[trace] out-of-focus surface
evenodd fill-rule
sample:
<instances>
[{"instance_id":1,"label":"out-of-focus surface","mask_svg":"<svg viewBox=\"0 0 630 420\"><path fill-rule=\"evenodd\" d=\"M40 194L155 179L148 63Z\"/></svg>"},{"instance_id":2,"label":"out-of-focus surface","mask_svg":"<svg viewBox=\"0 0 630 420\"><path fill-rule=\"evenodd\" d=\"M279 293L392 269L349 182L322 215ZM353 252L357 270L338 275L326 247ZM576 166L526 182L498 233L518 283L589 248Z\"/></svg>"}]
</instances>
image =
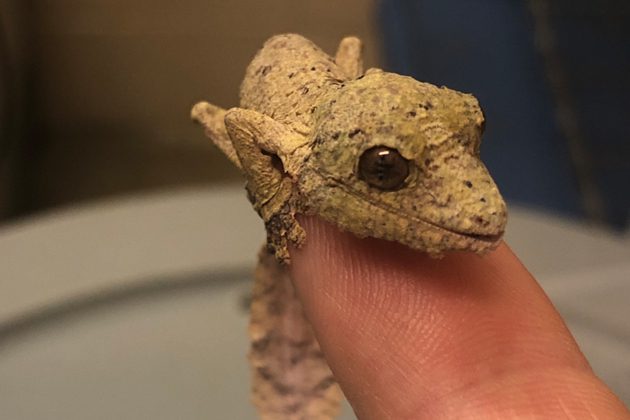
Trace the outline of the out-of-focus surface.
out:
<instances>
[{"instance_id":1,"label":"out-of-focus surface","mask_svg":"<svg viewBox=\"0 0 630 420\"><path fill-rule=\"evenodd\" d=\"M199 189L106 202L52 214L0 229L0 278L12 281L0 283L0 405L4 417L29 420L102 418L135 419L255 418L248 401L246 314L242 302L248 288L255 252L265 235L241 188ZM630 400L630 327L627 321L627 298L630 294L629 238L520 209L512 209L507 240L555 302L594 368L627 404ZM346 406L346 418L353 418Z\"/></svg>"},{"instance_id":2,"label":"out-of-focus surface","mask_svg":"<svg viewBox=\"0 0 630 420\"><path fill-rule=\"evenodd\" d=\"M146 0L125 1L95 0L85 2L69 0L42 1L0 0L0 47L6 44L6 52L0 59L2 87L11 86L11 91L2 92L2 110L10 109L12 114L0 117L2 125L10 124L1 143L11 150L11 165L0 162L0 186L7 190L0 198L4 214L15 215L84 200L141 190L241 180L236 171L189 118L190 109L195 102L204 99L225 107L238 105L238 91L246 66L265 40L276 33L299 31L333 55L340 38L351 33L364 39L367 65L376 65L379 51L372 0L354 0L339 2L272 0L268 1Z\"/></svg>"}]
</instances>

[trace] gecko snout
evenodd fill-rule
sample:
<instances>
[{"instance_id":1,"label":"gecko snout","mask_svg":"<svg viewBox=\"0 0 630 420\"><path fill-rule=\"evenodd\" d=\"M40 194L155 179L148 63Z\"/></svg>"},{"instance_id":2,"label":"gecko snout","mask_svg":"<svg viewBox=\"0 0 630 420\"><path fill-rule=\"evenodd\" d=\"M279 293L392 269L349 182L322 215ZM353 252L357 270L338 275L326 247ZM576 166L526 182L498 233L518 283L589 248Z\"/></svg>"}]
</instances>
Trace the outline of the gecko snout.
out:
<instances>
[{"instance_id":1,"label":"gecko snout","mask_svg":"<svg viewBox=\"0 0 630 420\"><path fill-rule=\"evenodd\" d=\"M485 242L497 242L504 233L507 221L507 210L505 202L500 194L498 189L488 174L488 177L477 190L472 182L468 181L464 181L464 185L465 189L470 190L471 194L469 198L462 197L462 204L459 210L460 217L458 222L455 223L454 229L458 232Z\"/></svg>"}]
</instances>

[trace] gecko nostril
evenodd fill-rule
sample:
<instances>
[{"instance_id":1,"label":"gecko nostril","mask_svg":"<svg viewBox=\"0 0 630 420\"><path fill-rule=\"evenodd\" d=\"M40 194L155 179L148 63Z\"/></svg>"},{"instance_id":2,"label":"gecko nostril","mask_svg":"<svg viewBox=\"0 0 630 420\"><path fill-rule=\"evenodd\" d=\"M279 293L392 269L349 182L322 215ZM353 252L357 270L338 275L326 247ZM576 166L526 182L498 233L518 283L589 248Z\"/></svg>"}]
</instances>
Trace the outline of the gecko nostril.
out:
<instances>
[{"instance_id":1,"label":"gecko nostril","mask_svg":"<svg viewBox=\"0 0 630 420\"><path fill-rule=\"evenodd\" d=\"M467 186L465 187L472 188L473 186L473 185L471 181L467 180L463 183Z\"/></svg>"}]
</instances>

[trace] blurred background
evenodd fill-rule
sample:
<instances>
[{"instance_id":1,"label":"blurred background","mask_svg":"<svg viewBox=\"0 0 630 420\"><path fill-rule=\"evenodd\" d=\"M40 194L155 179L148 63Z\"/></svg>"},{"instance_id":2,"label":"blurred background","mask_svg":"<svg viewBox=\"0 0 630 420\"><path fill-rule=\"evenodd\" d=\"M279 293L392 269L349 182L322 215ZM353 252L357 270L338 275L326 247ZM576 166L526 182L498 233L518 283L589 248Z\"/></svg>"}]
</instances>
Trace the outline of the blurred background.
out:
<instances>
[{"instance_id":1,"label":"blurred background","mask_svg":"<svg viewBox=\"0 0 630 420\"><path fill-rule=\"evenodd\" d=\"M486 111L488 126L481 153L509 202L527 205L622 230L627 225L630 205L630 106L626 98L630 95L630 3L624 0L522 0L437 1L407 0L351 0L340 4L312 1L227 2L188 0L176 3L157 0L26 1L2 0L0 28L0 215L6 219L72 203L133 192L212 183L239 182L239 175L188 119L189 107L202 98L227 107L238 104L238 87L248 61L266 38L275 33L291 31L303 33L332 54L340 37L353 33L365 40L366 63L477 95Z\"/></svg>"},{"instance_id":2,"label":"blurred background","mask_svg":"<svg viewBox=\"0 0 630 420\"><path fill-rule=\"evenodd\" d=\"M507 239L555 302L596 369L625 401L630 404L630 161L630 3L626 0L349 0L342 2L314 0L221 1L207 0L0 0L0 411L13 418L115 418L248 418L245 354L246 313L241 304L258 244L265 235L243 196L241 176L188 118L191 106L202 98L227 108L238 104L238 87L250 58L271 34L299 32L332 54L343 35L354 34L364 40L366 64L475 94L483 106L488 121L481 154L512 209Z\"/></svg>"},{"instance_id":3,"label":"blurred background","mask_svg":"<svg viewBox=\"0 0 630 420\"><path fill-rule=\"evenodd\" d=\"M342 10L328 2L251 1L241 2L187 0L176 3L162 0L20 1L2 0L2 203L4 217L17 216L76 202L134 192L213 183L241 182L239 174L189 119L190 107L202 98L225 107L238 106L238 91L246 66L265 40L276 33L299 32L311 38L327 51L334 52L341 36L355 34L365 39L368 64L380 64L374 5L368 0L345 1Z\"/></svg>"}]
</instances>

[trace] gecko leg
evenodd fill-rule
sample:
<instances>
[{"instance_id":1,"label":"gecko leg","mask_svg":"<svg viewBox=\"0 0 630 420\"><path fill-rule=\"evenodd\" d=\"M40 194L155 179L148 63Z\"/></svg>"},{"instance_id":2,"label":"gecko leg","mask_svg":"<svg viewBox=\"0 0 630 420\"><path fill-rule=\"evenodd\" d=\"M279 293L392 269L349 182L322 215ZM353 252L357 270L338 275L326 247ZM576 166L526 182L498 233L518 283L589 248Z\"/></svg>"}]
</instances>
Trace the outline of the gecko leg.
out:
<instances>
[{"instance_id":1,"label":"gecko leg","mask_svg":"<svg viewBox=\"0 0 630 420\"><path fill-rule=\"evenodd\" d=\"M206 136L210 138L215 145L222 151L237 168L242 169L241 162L240 162L235 149L225 127L224 120L227 111L224 109L206 102L198 102L192 109L191 114L191 118L203 126Z\"/></svg>"},{"instance_id":2,"label":"gecko leg","mask_svg":"<svg viewBox=\"0 0 630 420\"><path fill-rule=\"evenodd\" d=\"M264 221L268 232L268 244L278 259L285 263L289 261L288 245L291 244L299 247L303 243L305 235L295 218L297 211L295 185L283 158L288 153L298 147L302 138L283 125L264 115L251 110L235 108L228 111L225 117L225 125L247 179L247 188L253 205Z\"/></svg>"},{"instance_id":3,"label":"gecko leg","mask_svg":"<svg viewBox=\"0 0 630 420\"><path fill-rule=\"evenodd\" d=\"M362 41L356 37L344 37L341 41L338 47L335 58L335 62L346 75L351 80L356 78L363 74Z\"/></svg>"},{"instance_id":4,"label":"gecko leg","mask_svg":"<svg viewBox=\"0 0 630 420\"><path fill-rule=\"evenodd\" d=\"M322 419L332 419L338 414L342 395L324 358L309 322L305 318L301 304L295 294L288 272L288 266L280 264L264 246L259 255L259 261L255 274L255 281L252 299L249 333L252 344L249 355L253 379L253 390L252 399L258 409L262 419L275 420Z\"/></svg>"}]
</instances>

